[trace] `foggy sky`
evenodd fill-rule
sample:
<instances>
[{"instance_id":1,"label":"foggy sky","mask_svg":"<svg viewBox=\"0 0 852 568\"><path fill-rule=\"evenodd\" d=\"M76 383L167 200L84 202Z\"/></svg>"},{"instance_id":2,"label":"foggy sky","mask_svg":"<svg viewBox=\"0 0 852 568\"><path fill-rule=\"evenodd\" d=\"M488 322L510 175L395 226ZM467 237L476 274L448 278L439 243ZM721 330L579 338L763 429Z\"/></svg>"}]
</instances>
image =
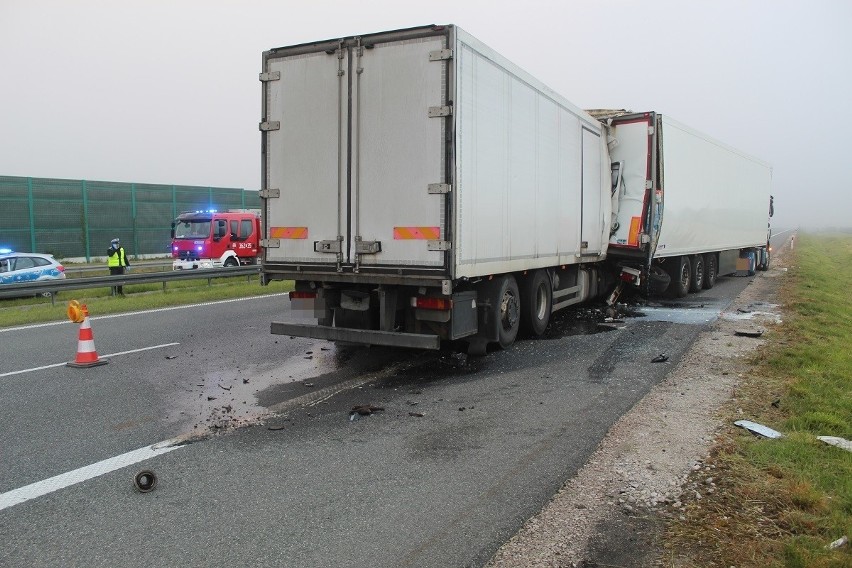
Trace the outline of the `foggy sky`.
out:
<instances>
[{"instance_id":1,"label":"foggy sky","mask_svg":"<svg viewBox=\"0 0 852 568\"><path fill-rule=\"evenodd\" d=\"M457 24L582 108L622 108L659 111L773 165L774 225L780 227L851 227L852 203L847 136L852 130L850 75L852 70L852 3L845 0L777 1L543 1L347 1L101 0L0 0L0 175L260 188L260 148L261 52L274 47L428 24Z\"/></svg>"}]
</instances>

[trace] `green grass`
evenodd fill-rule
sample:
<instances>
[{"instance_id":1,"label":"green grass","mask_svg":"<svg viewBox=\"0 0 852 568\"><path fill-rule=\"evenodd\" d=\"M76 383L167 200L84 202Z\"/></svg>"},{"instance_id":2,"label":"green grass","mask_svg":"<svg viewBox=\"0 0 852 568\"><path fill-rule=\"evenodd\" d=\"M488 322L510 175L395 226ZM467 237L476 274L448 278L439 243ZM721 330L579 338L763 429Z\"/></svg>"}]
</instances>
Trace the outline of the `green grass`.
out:
<instances>
[{"instance_id":1,"label":"green grass","mask_svg":"<svg viewBox=\"0 0 852 568\"><path fill-rule=\"evenodd\" d=\"M28 298L0 300L0 327L4 327L63 320L67 318L67 303L73 299L87 305L89 313L93 316L220 300L279 293L292 290L293 281L275 281L266 286L261 286L256 275L250 280L244 276L240 277L212 279L210 286L206 279L169 282L164 290L162 283L130 285L124 286L125 297L113 297L109 287L64 292L56 298L54 306L49 298Z\"/></svg>"},{"instance_id":2,"label":"green grass","mask_svg":"<svg viewBox=\"0 0 852 568\"><path fill-rule=\"evenodd\" d=\"M751 418L786 433L786 437L779 440L758 439L740 430L732 432L714 449L712 461L725 481L714 496L689 511L687 521L670 526L674 541L685 547L700 540L703 544L691 547L707 565L747 567L822 568L852 566L850 546L830 551L825 546L843 535L852 536L852 453L820 442L816 436L826 435L852 438L852 235L801 235L782 295L788 314L787 323L771 335L769 345L753 360L748 381L740 387L737 405ZM781 401L777 408L767 403L778 395Z\"/></svg>"}]
</instances>

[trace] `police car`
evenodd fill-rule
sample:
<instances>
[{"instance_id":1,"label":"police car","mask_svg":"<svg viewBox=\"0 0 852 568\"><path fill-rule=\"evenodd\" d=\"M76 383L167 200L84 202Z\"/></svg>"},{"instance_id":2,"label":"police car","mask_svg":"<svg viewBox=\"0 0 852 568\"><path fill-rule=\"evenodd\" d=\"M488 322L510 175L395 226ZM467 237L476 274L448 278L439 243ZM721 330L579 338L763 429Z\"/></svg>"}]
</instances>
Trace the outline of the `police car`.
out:
<instances>
[{"instance_id":1,"label":"police car","mask_svg":"<svg viewBox=\"0 0 852 568\"><path fill-rule=\"evenodd\" d=\"M13 252L9 249L0 248L0 285L7 284L14 284L67 278L63 267L52 255L35 253L21 253ZM51 292L47 292L42 295L49 296Z\"/></svg>"}]
</instances>

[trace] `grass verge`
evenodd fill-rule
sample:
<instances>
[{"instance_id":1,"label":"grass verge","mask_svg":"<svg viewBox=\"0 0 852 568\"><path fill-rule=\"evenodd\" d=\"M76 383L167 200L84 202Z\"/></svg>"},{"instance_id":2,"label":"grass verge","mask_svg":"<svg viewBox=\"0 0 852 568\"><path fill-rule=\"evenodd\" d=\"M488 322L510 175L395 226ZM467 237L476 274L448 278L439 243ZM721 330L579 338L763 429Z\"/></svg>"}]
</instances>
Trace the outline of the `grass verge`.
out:
<instances>
[{"instance_id":1,"label":"grass verge","mask_svg":"<svg viewBox=\"0 0 852 568\"><path fill-rule=\"evenodd\" d=\"M852 236L800 235L791 270L782 292L788 320L750 362L749 378L738 386L737 409L729 408L728 423L745 416L785 433L784 439L774 440L753 437L741 429L731 430L719 439L708 461L716 469L717 491L690 502L681 520L672 521L667 528L667 547L670 558L681 556L677 551L687 551L698 565L730 567L840 568L852 566L850 544L830 550L827 545L844 535L852 537L852 452L825 444L816 437L822 435L852 439L852 300L849 284L852 279Z\"/></svg>"},{"instance_id":2,"label":"grass verge","mask_svg":"<svg viewBox=\"0 0 852 568\"><path fill-rule=\"evenodd\" d=\"M257 276L250 280L243 277L212 279L209 285L207 279L169 282L165 290L161 283L130 285L124 287L125 297L112 297L110 288L99 288L74 291L58 296L54 306L49 298L31 298L8 300L0 300L0 327L4 327L62 320L67 318L67 304L72 298L87 305L91 315L101 315L221 300L286 292L293 289L293 281L275 281L266 286L260 286Z\"/></svg>"}]
</instances>

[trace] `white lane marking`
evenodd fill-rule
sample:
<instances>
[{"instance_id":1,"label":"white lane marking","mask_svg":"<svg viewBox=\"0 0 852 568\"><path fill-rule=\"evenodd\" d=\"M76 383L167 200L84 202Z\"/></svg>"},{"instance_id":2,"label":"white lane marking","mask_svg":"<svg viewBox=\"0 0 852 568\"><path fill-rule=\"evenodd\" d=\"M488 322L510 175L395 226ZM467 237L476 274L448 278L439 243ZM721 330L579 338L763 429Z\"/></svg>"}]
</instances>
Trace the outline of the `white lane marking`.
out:
<instances>
[{"instance_id":1,"label":"white lane marking","mask_svg":"<svg viewBox=\"0 0 852 568\"><path fill-rule=\"evenodd\" d=\"M0 494L0 510L31 500L67 487L105 474L177 449L184 445L171 445L171 441L166 441L132 451L37 482Z\"/></svg>"},{"instance_id":2,"label":"white lane marking","mask_svg":"<svg viewBox=\"0 0 852 568\"><path fill-rule=\"evenodd\" d=\"M215 301L187 305L175 306L146 310L90 317L90 321L105 319L109 319L128 316L177 310L236 302L260 299L280 296L289 294L289 292L284 292L264 295ZM60 325L70 324L71 322L64 320L62 321L48 322L23 326L4 328L0 328L0 333L6 332L32 329Z\"/></svg>"},{"instance_id":3,"label":"white lane marking","mask_svg":"<svg viewBox=\"0 0 852 568\"><path fill-rule=\"evenodd\" d=\"M163 344L158 345L119 352L101 355L99 357L104 358L144 351L160 348L178 345L181 344L178 342L171 343ZM8 376L41 370L63 366L64 366L68 363L63 362L27 369L3 373L0 373L0 378Z\"/></svg>"}]
</instances>

